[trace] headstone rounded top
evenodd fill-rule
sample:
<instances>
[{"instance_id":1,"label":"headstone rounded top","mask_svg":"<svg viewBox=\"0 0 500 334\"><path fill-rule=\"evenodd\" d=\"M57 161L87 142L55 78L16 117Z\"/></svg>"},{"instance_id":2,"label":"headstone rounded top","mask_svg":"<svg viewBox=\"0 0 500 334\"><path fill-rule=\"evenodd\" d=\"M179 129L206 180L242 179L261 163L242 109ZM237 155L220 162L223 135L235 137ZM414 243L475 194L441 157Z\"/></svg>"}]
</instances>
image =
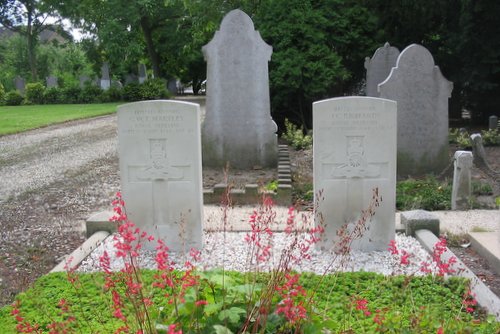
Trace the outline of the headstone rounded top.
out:
<instances>
[{"instance_id":1,"label":"headstone rounded top","mask_svg":"<svg viewBox=\"0 0 500 334\"><path fill-rule=\"evenodd\" d=\"M254 25L252 20L246 13L239 9L235 9L226 14L223 19L221 23L220 30L227 30L225 29L234 30L236 27L238 33L245 31L250 31L255 30Z\"/></svg>"},{"instance_id":2,"label":"headstone rounded top","mask_svg":"<svg viewBox=\"0 0 500 334\"><path fill-rule=\"evenodd\" d=\"M433 73L435 64L432 54L424 47L420 45L416 44L412 44L401 52L396 63L396 67L401 68L417 68L423 73Z\"/></svg>"}]
</instances>

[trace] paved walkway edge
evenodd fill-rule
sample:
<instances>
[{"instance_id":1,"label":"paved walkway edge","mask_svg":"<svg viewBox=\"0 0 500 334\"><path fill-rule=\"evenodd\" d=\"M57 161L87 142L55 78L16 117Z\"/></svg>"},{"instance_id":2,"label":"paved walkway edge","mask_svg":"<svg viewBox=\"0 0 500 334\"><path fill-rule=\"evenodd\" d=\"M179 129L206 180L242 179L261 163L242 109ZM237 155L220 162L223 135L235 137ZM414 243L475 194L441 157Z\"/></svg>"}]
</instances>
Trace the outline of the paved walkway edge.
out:
<instances>
[{"instance_id":1,"label":"paved walkway edge","mask_svg":"<svg viewBox=\"0 0 500 334\"><path fill-rule=\"evenodd\" d=\"M78 248L70 254L67 258L62 261L55 267L50 272L56 272L67 271L67 268L75 268L95 249L111 234L106 231L98 231L91 236Z\"/></svg>"},{"instance_id":2,"label":"paved walkway edge","mask_svg":"<svg viewBox=\"0 0 500 334\"><path fill-rule=\"evenodd\" d=\"M500 320L500 300L473 272L448 249L445 253L442 254L442 258L445 262L452 257L455 257L457 261L454 267L456 269L464 269L458 271L460 276L467 278L471 281L471 289L479 305L487 309L488 313L494 315L499 322ZM440 240L429 230L422 229L415 232L416 238L428 252L432 253L434 245Z\"/></svg>"}]
</instances>

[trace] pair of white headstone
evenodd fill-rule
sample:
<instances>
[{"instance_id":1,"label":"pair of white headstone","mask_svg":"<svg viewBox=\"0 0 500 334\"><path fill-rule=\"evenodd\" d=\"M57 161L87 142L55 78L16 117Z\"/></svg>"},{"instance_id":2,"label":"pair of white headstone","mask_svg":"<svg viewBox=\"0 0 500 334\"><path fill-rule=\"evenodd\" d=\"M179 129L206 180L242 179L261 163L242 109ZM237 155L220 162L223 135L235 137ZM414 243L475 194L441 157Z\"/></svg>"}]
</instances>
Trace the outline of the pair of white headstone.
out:
<instances>
[{"instance_id":1,"label":"pair of white headstone","mask_svg":"<svg viewBox=\"0 0 500 334\"><path fill-rule=\"evenodd\" d=\"M119 154L123 196L126 203L128 216L148 233L158 238L162 238L171 249L187 251L192 247L202 248L203 202L202 197L200 114L198 105L185 102L161 101L146 101L119 106L118 118ZM335 240L336 231L345 223L353 224L370 201L373 189L377 189L382 201L364 238L354 243L352 247L365 250L385 249L394 235L395 182L396 154L396 102L377 98L349 97L316 102L313 106L314 128L314 190L323 190L325 201L319 203L319 211L323 213L328 225L322 246L326 247Z\"/></svg>"}]
</instances>

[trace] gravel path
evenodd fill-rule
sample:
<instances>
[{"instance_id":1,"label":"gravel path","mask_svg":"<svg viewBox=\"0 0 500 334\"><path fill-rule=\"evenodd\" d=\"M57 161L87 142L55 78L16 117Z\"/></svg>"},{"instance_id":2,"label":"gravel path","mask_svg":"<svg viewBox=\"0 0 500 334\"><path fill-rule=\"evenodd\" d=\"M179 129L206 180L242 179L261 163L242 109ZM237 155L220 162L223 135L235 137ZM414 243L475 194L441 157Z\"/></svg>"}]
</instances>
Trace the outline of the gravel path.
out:
<instances>
[{"instance_id":1,"label":"gravel path","mask_svg":"<svg viewBox=\"0 0 500 334\"><path fill-rule=\"evenodd\" d=\"M119 188L118 166L116 148L116 114L87 120L75 121L14 135L0 137L0 306L10 303L15 295L41 275L49 272L56 263L79 246L84 239L82 232L84 220L92 213L99 210L108 209L114 194Z\"/></svg>"},{"instance_id":2,"label":"gravel path","mask_svg":"<svg viewBox=\"0 0 500 334\"><path fill-rule=\"evenodd\" d=\"M66 173L80 169L88 163L102 158L116 156L117 149L116 136L116 116L106 116L87 121L79 121L68 124L45 128L26 133L9 136L0 137L0 201L4 201L11 196L17 196L29 190L34 190L48 185L53 182L61 179ZM19 177L26 174L30 177Z\"/></svg>"}]
</instances>

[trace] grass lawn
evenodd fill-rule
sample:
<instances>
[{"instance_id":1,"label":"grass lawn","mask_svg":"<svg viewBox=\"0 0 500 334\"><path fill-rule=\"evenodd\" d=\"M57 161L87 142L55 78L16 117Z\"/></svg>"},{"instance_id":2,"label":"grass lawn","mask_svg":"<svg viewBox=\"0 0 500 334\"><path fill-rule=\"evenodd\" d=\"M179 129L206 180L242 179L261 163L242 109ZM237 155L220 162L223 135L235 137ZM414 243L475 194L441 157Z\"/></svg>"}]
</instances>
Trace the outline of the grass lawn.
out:
<instances>
[{"instance_id":1,"label":"grass lawn","mask_svg":"<svg viewBox=\"0 0 500 334\"><path fill-rule=\"evenodd\" d=\"M122 101L117 103L93 104L72 104L50 105L4 106L0 107L0 135L12 134L42 127L53 124L60 123L72 120L87 118L114 113L118 105L123 104Z\"/></svg>"}]
</instances>

